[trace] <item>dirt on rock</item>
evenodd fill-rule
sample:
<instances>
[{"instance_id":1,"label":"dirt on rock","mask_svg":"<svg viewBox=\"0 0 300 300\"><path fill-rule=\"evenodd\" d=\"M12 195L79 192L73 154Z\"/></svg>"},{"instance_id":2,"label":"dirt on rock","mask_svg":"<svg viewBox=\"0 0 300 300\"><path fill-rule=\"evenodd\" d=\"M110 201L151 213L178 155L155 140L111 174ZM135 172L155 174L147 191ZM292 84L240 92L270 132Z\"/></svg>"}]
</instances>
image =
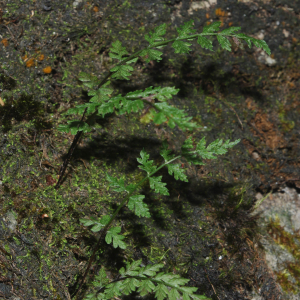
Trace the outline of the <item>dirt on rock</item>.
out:
<instances>
[{"instance_id":1,"label":"dirt on rock","mask_svg":"<svg viewBox=\"0 0 300 300\"><path fill-rule=\"evenodd\" d=\"M167 140L172 150L177 151L185 139L192 134L196 141L205 136L208 144L218 138L242 141L225 155L197 167L181 162L187 169L189 183L178 182L165 171L161 173L171 195L167 197L156 195L146 185L142 190L151 213L151 219L138 218L125 208L117 220L129 246L126 250L117 250L103 242L87 282L80 294L81 299L95 287L90 284L102 265L110 272L112 279L126 261L143 258L143 264L163 262L167 272L177 273L190 279L189 285L198 287L198 293L217 300L230 299L299 299L299 221L299 205L294 203L300 188L300 118L300 71L300 1L274 0L258 1L236 0L184 1L179 0L153 1L95 1L80 0L50 1L13 0L0 2L0 224L0 299L72 299L86 266L96 239L96 235L78 220L91 215L99 217L113 212L122 196L108 189L106 173L133 184L142 178L136 159L143 148L157 161L162 140ZM224 51L215 40L213 53L195 44L190 53L177 55L169 45L163 48L162 61L146 63L144 59L138 59L130 81L111 80L111 85L121 94L151 86L174 86L181 91L170 100L171 104L186 111L200 127L193 133L147 123L146 110L128 115L109 115L105 118L98 117L92 132L84 135L74 153L60 189L54 190L59 171L74 137L71 133L57 131L58 126L74 119L74 115L66 115L67 110L90 100L78 77L81 71L103 78L114 63L108 54L113 41L120 40L130 54L148 45L144 35L162 23L167 23L166 39L175 37L177 28L189 20L194 19L194 28L199 32L210 22L221 21L221 30L231 26L241 26L241 32L266 41L273 53L268 57L261 49L232 46L232 52ZM268 198L254 211L255 205L268 193ZM274 253L281 257L283 264L275 263ZM283 206L287 214L281 216ZM129 299L138 299L136 294Z\"/></svg>"}]
</instances>

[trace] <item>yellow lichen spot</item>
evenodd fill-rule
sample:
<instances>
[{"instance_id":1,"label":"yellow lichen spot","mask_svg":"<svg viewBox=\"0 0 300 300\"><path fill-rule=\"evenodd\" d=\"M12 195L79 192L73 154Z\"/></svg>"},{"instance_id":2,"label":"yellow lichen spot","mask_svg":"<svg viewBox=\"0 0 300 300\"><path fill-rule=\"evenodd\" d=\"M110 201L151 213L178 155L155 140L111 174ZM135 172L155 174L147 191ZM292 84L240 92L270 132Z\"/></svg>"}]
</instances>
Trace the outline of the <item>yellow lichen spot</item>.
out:
<instances>
[{"instance_id":1,"label":"yellow lichen spot","mask_svg":"<svg viewBox=\"0 0 300 300\"><path fill-rule=\"evenodd\" d=\"M289 82L288 84L289 88L293 88L291 89L295 88L295 84L293 82Z\"/></svg>"},{"instance_id":2,"label":"yellow lichen spot","mask_svg":"<svg viewBox=\"0 0 300 300\"><path fill-rule=\"evenodd\" d=\"M151 111L147 113L140 117L140 122L143 124L147 124L151 122L152 122L153 118L153 115Z\"/></svg>"},{"instance_id":3,"label":"yellow lichen spot","mask_svg":"<svg viewBox=\"0 0 300 300\"><path fill-rule=\"evenodd\" d=\"M26 67L30 68L30 67L34 66L34 59L32 58L26 61Z\"/></svg>"},{"instance_id":4,"label":"yellow lichen spot","mask_svg":"<svg viewBox=\"0 0 300 300\"><path fill-rule=\"evenodd\" d=\"M219 8L217 9L216 9L215 13L217 16L224 17L226 14L227 13L220 8Z\"/></svg>"},{"instance_id":5,"label":"yellow lichen spot","mask_svg":"<svg viewBox=\"0 0 300 300\"><path fill-rule=\"evenodd\" d=\"M40 54L42 55L39 55L38 60L40 61L44 60L44 54Z\"/></svg>"},{"instance_id":6,"label":"yellow lichen spot","mask_svg":"<svg viewBox=\"0 0 300 300\"><path fill-rule=\"evenodd\" d=\"M4 40L3 38L1 42L6 48L8 45L8 41L5 37Z\"/></svg>"},{"instance_id":7,"label":"yellow lichen spot","mask_svg":"<svg viewBox=\"0 0 300 300\"><path fill-rule=\"evenodd\" d=\"M43 72L47 74L51 73L52 72L52 68L49 66L47 66L47 67L43 69Z\"/></svg>"}]
</instances>

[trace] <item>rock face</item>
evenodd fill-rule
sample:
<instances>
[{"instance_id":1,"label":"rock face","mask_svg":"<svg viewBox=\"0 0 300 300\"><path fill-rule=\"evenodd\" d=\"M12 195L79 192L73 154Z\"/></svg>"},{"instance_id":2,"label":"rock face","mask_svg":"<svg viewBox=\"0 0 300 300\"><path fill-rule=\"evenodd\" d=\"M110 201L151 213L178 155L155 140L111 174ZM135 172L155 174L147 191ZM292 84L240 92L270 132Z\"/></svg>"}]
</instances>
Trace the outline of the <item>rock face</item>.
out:
<instances>
[{"instance_id":1,"label":"rock face","mask_svg":"<svg viewBox=\"0 0 300 300\"><path fill-rule=\"evenodd\" d=\"M0 97L0 182L0 299L69 299L84 270L95 237L77 221L84 216L108 214L114 206L112 194L105 185L106 173L118 175L134 182L139 176L136 158L144 147L156 160L162 140L167 139L172 149L176 151L190 134L163 126L146 125L136 116L119 115L97 120L92 137L86 136L74 154L74 159L63 188L56 192L52 187L64 157L72 140L71 135L58 133L57 125L66 123L65 111L90 100L78 81L78 72L86 72L102 79L114 63L108 54L112 43L119 39L130 54L148 45L144 36L160 24L167 23L166 39L174 38L183 24L193 18L196 31L201 32L205 26L216 21L221 21L220 30L233 26L241 27L241 32L256 38L264 39L272 51L271 57L255 47L242 49L233 43L231 52L222 50L214 40L214 53L196 45L188 55L175 55L171 47L163 48L162 62L146 63L144 59L139 59L130 81L111 81L121 95L137 89L143 90L151 86L174 86L181 91L169 104L186 111L201 128L193 136L197 141L205 137L209 143L218 138L242 141L229 154L198 168L188 167L189 185L167 179L171 195L168 199L160 199L145 189L153 218L143 225L134 220L128 211L124 211L120 221L133 247L126 255L107 247L99 262L109 269L120 267L125 257L157 262L164 261L171 272L188 273L191 285L199 287L199 293L215 299L283 300L278 283L283 291L289 291L285 299L299 299L299 228L299 196L296 191L285 186L300 188L300 131L300 105L299 98L300 84L299 1L262 0L192 1L171 0L159 1L88 1L78 0L56 1L11 1L0 1ZM257 200L269 190L281 191L264 200L256 212L259 217L259 228L249 216L257 192ZM255 238L260 229L266 254L257 255L259 248ZM245 182L252 187L244 189ZM98 274L96 265L92 273Z\"/></svg>"},{"instance_id":2,"label":"rock face","mask_svg":"<svg viewBox=\"0 0 300 300\"><path fill-rule=\"evenodd\" d=\"M280 284L284 292L288 291L292 291L292 293L285 293L286 299L300 299L299 281L300 283L299 272L300 244L300 195L294 188L285 187L279 192L269 195L253 213L259 215L259 223L262 229L263 237L261 241L266 253L266 260L268 265L277 276L277 280ZM258 201L263 197L259 192L256 196Z\"/></svg>"}]
</instances>

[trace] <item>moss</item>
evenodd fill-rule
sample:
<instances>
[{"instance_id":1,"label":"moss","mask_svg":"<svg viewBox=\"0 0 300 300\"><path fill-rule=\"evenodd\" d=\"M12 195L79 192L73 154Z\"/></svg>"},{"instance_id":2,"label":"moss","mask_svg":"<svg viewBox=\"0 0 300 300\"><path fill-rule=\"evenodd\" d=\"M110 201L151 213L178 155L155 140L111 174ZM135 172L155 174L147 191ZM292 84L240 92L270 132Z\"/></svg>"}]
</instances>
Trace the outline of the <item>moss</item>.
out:
<instances>
[{"instance_id":1,"label":"moss","mask_svg":"<svg viewBox=\"0 0 300 300\"><path fill-rule=\"evenodd\" d=\"M279 245L285 249L292 254L296 262L298 262L300 258L300 237L299 233L295 232L291 233L285 231L283 227L280 224L279 217L274 220L270 221L267 227L268 232L272 239ZM278 282L279 282L282 287L284 291L295 293L293 294L299 293L300 289L300 271L299 264L295 263L289 263L284 266L284 270L281 272L276 272Z\"/></svg>"}]
</instances>

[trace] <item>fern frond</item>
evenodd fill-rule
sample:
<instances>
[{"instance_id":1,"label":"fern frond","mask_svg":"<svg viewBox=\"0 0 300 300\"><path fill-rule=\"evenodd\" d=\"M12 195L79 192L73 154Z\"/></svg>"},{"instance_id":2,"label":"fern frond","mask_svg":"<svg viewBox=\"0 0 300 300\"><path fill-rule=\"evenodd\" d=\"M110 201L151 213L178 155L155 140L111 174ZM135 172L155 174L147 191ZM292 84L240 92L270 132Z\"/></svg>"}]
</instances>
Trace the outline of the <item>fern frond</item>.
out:
<instances>
[{"instance_id":1,"label":"fern frond","mask_svg":"<svg viewBox=\"0 0 300 300\"><path fill-rule=\"evenodd\" d=\"M162 300L166 298L172 300L177 300L182 296L184 300L196 299L211 300L203 295L199 295L193 294L197 291L197 287L186 287L185 285L190 279L183 278L178 275L170 273L159 272L164 265L160 264L149 265L145 267L140 267L142 260L137 260L126 264L126 268L121 268L119 272L121 276L116 280L109 283L107 278L105 278L106 274L104 268L101 269L99 274L94 282L94 286L104 292L90 294L86 296L85 300L111 299L119 296L123 294L128 295L137 290L137 291L141 296L145 296L151 293L155 293L155 297L159 300Z\"/></svg>"}]
</instances>

